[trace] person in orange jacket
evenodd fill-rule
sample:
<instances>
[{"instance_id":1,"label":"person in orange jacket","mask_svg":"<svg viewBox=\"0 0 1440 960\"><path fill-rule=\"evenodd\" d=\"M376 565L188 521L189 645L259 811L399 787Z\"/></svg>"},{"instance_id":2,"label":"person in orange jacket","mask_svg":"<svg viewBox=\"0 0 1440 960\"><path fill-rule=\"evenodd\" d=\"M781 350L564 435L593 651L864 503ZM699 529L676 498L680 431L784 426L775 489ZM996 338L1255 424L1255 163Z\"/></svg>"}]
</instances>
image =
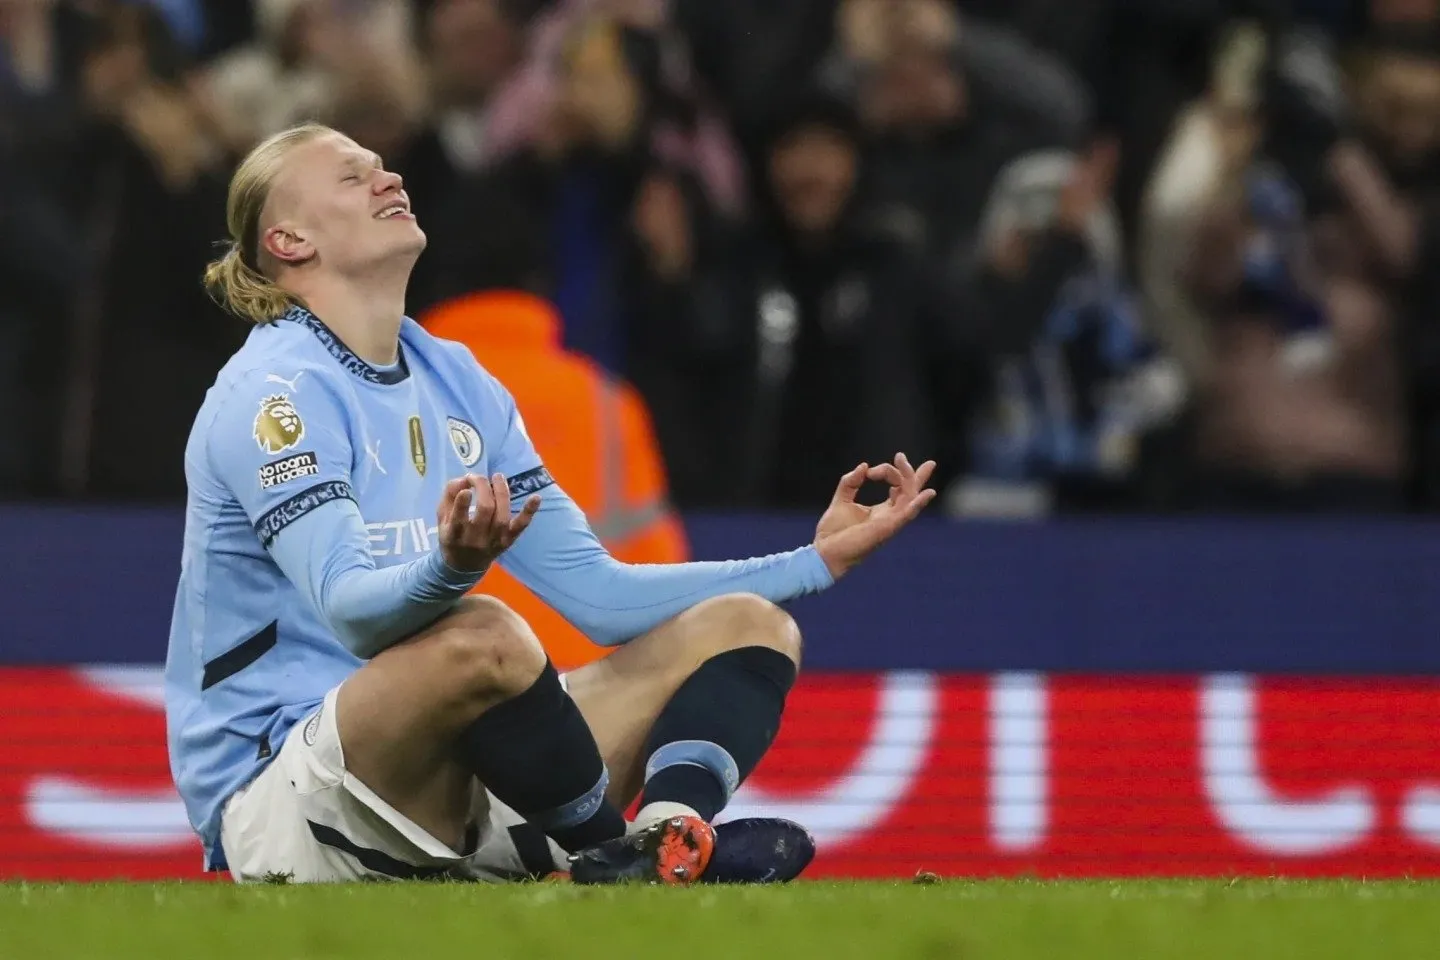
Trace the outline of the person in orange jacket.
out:
<instances>
[{"instance_id":1,"label":"person in orange jacket","mask_svg":"<svg viewBox=\"0 0 1440 960\"><path fill-rule=\"evenodd\" d=\"M431 334L465 344L487 370L507 385L526 424L528 434L555 479L584 511L597 537L617 559L631 563L674 563L689 560L689 548L681 522L669 506L667 478L648 410L636 389L615 379L586 357L561 347L561 321L555 308L542 298L515 289L465 293L427 308L418 319ZM489 571L475 590L502 600L532 625L558 669L572 669L610 652L589 640L499 566Z\"/></svg>"}]
</instances>

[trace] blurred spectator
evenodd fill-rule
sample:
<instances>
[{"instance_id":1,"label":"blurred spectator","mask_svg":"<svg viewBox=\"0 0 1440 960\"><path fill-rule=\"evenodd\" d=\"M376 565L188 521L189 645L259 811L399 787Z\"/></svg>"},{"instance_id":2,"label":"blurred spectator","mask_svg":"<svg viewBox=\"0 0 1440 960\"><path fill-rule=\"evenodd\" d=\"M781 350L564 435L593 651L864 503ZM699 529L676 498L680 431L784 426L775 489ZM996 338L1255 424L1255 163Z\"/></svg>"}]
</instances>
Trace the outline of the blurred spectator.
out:
<instances>
[{"instance_id":1,"label":"blurred spectator","mask_svg":"<svg viewBox=\"0 0 1440 960\"><path fill-rule=\"evenodd\" d=\"M526 51L519 66L492 96L486 112L487 157L497 160L529 147L545 152L557 146L556 118L570 112L577 93L574 59L577 38L585 38L579 48L594 51L595 28L621 30L627 68L644 84L645 110L638 128L648 150L663 160L689 168L705 191L708 201L728 216L742 207L743 184L730 133L698 89L681 36L667 23L667 0L508 0L513 20L526 23ZM588 69L598 65L597 58L587 57Z\"/></svg>"},{"instance_id":2,"label":"blurred spectator","mask_svg":"<svg viewBox=\"0 0 1440 960\"><path fill-rule=\"evenodd\" d=\"M1253 157L1260 135L1258 77L1265 54L1263 32L1256 26L1229 35L1219 52L1207 96L1187 106L1180 114L1148 189L1138 246L1141 279L1148 326L1182 365L1191 381L1202 384L1210 379L1213 360L1208 317L1188 293L1181 277L1186 263L1194 254L1198 223L1225 188L1233 190Z\"/></svg>"},{"instance_id":3,"label":"blurred spectator","mask_svg":"<svg viewBox=\"0 0 1440 960\"><path fill-rule=\"evenodd\" d=\"M1126 509L1144 501L1140 487L1142 446L1155 431L1170 426L1183 404L1185 387L1179 368L1148 341L1126 276L1118 218L1108 197L1115 156L1102 150L1080 159L1059 151L1029 157L1008 167L991 195L982 224L980 248L985 258L979 288L1004 286L1024 277L1050 301L1004 294L983 299L1007 305L997 323L1034 333L1023 349L996 353L993 393L976 428L970 475L946 494L951 512L974 515L1030 515L1051 510ZM1033 270L1035 257L1049 258L1050 263Z\"/></svg>"},{"instance_id":4,"label":"blurred spectator","mask_svg":"<svg viewBox=\"0 0 1440 960\"><path fill-rule=\"evenodd\" d=\"M73 285L85 275L85 255L79 231L63 202L64 165L74 120L64 98L54 5L50 0L6 0L0 3L0 174L8 186L6 199L0 206L0 335L7 345L0 358L0 497L53 489L57 418L35 416L36 409L57 410L58 395L48 394L39 357L42 331L68 312Z\"/></svg>"},{"instance_id":5,"label":"blurred spectator","mask_svg":"<svg viewBox=\"0 0 1440 960\"><path fill-rule=\"evenodd\" d=\"M312 117L340 127L400 171L430 240L406 299L412 316L488 289L526 290L554 304L562 346L644 391L682 504L811 505L845 468L896 449L939 459L952 506L963 511L1161 507L1392 509L1408 468L1412 504L1440 504L1440 0L726 0L0 0L0 171L19 187L0 209L0 330L12 346L0 363L0 494L51 490L112 496L162 496L180 491L179 450L198 395L243 329L220 319L194 281L221 229L224 184L234 158L268 133ZM135 469L125 410L142 396L151 415L147 469Z\"/></svg>"},{"instance_id":6,"label":"blurred spectator","mask_svg":"<svg viewBox=\"0 0 1440 960\"><path fill-rule=\"evenodd\" d=\"M430 114L427 121L391 164L403 177L413 210L430 235L432 247L472 243L464 234L448 235L441 230L442 212L452 202L463 181L476 175L495 158L491 103L494 95L519 63L524 25L515 12L515 4L499 0L435 0L424 8L418 27L421 53L429 71ZM412 275L408 300L411 314L418 315L434 298L432 270L436 255L420 258ZM474 223L459 225L466 235L475 230Z\"/></svg>"},{"instance_id":7,"label":"blurred spectator","mask_svg":"<svg viewBox=\"0 0 1440 960\"><path fill-rule=\"evenodd\" d=\"M895 43L922 43L947 52L974 95L992 110L1033 128L1041 136L1062 143L1077 143L1087 134L1092 115L1089 97L1078 76L1046 52L1033 46L1017 31L977 17L958 16L948 3L924 0L843 0L838 9L837 44L822 69L827 84L850 89L892 55Z\"/></svg>"},{"instance_id":8,"label":"blurred spectator","mask_svg":"<svg viewBox=\"0 0 1440 960\"><path fill-rule=\"evenodd\" d=\"M841 11L849 21L841 32L843 56L856 67L858 93L866 124L875 134L876 199L891 224L913 236L949 284L959 287L973 341L982 345L980 388L990 414L974 439L975 474L953 493L956 509L997 509L990 494L1033 481L1045 489L1062 479L1068 501L1083 483L1105 502L1114 502L1134 465L1134 447L1150 419L1107 399L1149 354L1141 339L1120 347L1134 323L1124 282L1123 239L1108 203L1119 151L1114 141L1096 141L1076 157L1062 148L1083 145L1088 132L1084 98L1050 92L1036 97L1032 77L1046 90L1073 90L1077 83L1057 64L1004 31L957 19L949 4L920 0L892 3L850 0ZM952 455L951 469L962 469L965 456Z\"/></svg>"},{"instance_id":9,"label":"blurred spectator","mask_svg":"<svg viewBox=\"0 0 1440 960\"><path fill-rule=\"evenodd\" d=\"M69 201L82 218L94 258L92 279L78 291L73 322L54 346L63 369L53 378L65 388L60 480L68 492L110 497L171 497L183 494L183 450L189 424L206 388L243 331L209 303L196 280L223 230L224 189L231 159L216 141L188 82L184 59L161 18L147 5L103 4L83 20L77 91L87 125L74 149Z\"/></svg>"},{"instance_id":10,"label":"blurred spectator","mask_svg":"<svg viewBox=\"0 0 1440 960\"><path fill-rule=\"evenodd\" d=\"M493 96L519 64L525 24L515 12L516 3L499 0L435 0L427 8L420 25L421 51L429 69L430 115L426 125L407 150L407 189L414 201L431 198L438 203L463 175L477 173L493 158L488 107Z\"/></svg>"},{"instance_id":11,"label":"blurred spectator","mask_svg":"<svg viewBox=\"0 0 1440 960\"><path fill-rule=\"evenodd\" d=\"M634 298L624 286L632 230L642 185L659 175L684 184L687 217L704 230L722 196L697 153L685 149L695 116L691 106L666 87L661 67L662 37L608 18L581 20L570 34L558 72L558 84L540 136L534 144L496 164L460 191L489 198L506 212L513 212L541 236L539 280L507 284L535 288L551 297L564 317L564 345L587 355L613 373L627 373L632 335L627 313ZM432 239L442 243L470 243L476 230L504 220L474 219L475 201L458 196L453 208L473 211L464 218L448 212L436 222ZM416 299L423 303L433 302L421 292Z\"/></svg>"},{"instance_id":12,"label":"blurred spectator","mask_svg":"<svg viewBox=\"0 0 1440 960\"><path fill-rule=\"evenodd\" d=\"M1354 131L1341 127L1324 155L1324 173L1337 196L1336 236L1346 237L1358 272L1383 286L1399 314L1406 405L1412 424L1410 443L1414 458L1410 496L1430 509L1440 507L1440 322L1435 318L1440 307L1440 123L1440 36L1430 4L1388 4L1376 14L1429 18L1428 26L1402 25L1375 31L1364 44L1357 74ZM1395 384L1392 368L1373 366L1367 381L1372 392Z\"/></svg>"},{"instance_id":13,"label":"blurred spectator","mask_svg":"<svg viewBox=\"0 0 1440 960\"><path fill-rule=\"evenodd\" d=\"M1221 49L1212 94L1184 117L1151 192L1144 238L1147 289L1156 327L1176 346L1197 386L1197 494L1200 505L1252 509L1391 509L1399 505L1403 437L1398 407L1392 321L1380 277L1361 265L1371 252L1347 242L1346 207L1328 204L1324 163L1338 137L1339 77L1319 35L1290 33L1269 40L1257 26L1240 25ZM1326 230L1317 212L1341 220Z\"/></svg>"},{"instance_id":14,"label":"blurred spectator","mask_svg":"<svg viewBox=\"0 0 1440 960\"><path fill-rule=\"evenodd\" d=\"M981 211L994 181L1005 166L1030 151L1063 143L1065 123L1023 114L1003 92L1019 81L1015 75L998 76L991 86L976 83L970 65L959 61L956 41L963 31L952 6L942 0L897 0L893 3L851 0L847 8L867 12L858 25L841 31L842 55L854 68L859 111L873 145L873 198L896 228L911 234L933 261L964 266L971 261Z\"/></svg>"},{"instance_id":15,"label":"blurred spectator","mask_svg":"<svg viewBox=\"0 0 1440 960\"><path fill-rule=\"evenodd\" d=\"M837 0L728 0L722 4L707 0L670 0L670 16L687 43L696 72L710 90L728 107L730 119L747 147L761 134L773 111L776 92L806 89L832 43L836 19Z\"/></svg>"},{"instance_id":16,"label":"blurred spectator","mask_svg":"<svg viewBox=\"0 0 1440 960\"><path fill-rule=\"evenodd\" d=\"M649 307L639 319L634 376L653 410L678 501L685 505L750 505L809 506L833 490L837 468L904 450L914 459L935 456L952 470L980 363L963 310L953 308L917 248L874 216L865 199L859 121L851 108L831 98L809 97L783 112L768 137L759 221L708 268L699 267L686 243L678 198L671 187L655 184L642 234L651 240Z\"/></svg>"},{"instance_id":17,"label":"blurred spectator","mask_svg":"<svg viewBox=\"0 0 1440 960\"><path fill-rule=\"evenodd\" d=\"M963 8L1014 27L1045 50L1052 52L1081 77L1095 104L1094 126L1097 134L1115 140L1121 147L1115 185L1115 200L1125 234L1133 238L1143 189L1178 111L1207 89L1212 51L1226 22L1241 16L1274 17L1286 6L1318 6L1330 11L1353 0L1090 0L1084 4L1057 0L962 0Z\"/></svg>"},{"instance_id":18,"label":"blurred spectator","mask_svg":"<svg viewBox=\"0 0 1440 960\"><path fill-rule=\"evenodd\" d=\"M267 135L308 119L340 125L373 150L392 156L408 133L407 124L417 121L423 108L423 85L413 46L409 4L403 0L254 0L257 36L252 43L224 55L207 70L204 89L227 146L239 154Z\"/></svg>"}]
</instances>

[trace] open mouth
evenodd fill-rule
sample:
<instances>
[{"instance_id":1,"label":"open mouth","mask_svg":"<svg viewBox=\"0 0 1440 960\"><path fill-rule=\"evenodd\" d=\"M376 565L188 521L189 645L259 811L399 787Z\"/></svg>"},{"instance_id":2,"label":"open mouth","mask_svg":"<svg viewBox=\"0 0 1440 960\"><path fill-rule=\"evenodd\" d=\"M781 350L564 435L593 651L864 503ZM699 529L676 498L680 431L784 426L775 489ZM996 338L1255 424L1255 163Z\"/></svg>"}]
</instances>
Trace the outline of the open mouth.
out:
<instances>
[{"instance_id":1,"label":"open mouth","mask_svg":"<svg viewBox=\"0 0 1440 960\"><path fill-rule=\"evenodd\" d=\"M377 219L383 220L399 218L403 219L414 220L414 215L409 211L408 204L402 201L398 201L383 208L373 216Z\"/></svg>"}]
</instances>

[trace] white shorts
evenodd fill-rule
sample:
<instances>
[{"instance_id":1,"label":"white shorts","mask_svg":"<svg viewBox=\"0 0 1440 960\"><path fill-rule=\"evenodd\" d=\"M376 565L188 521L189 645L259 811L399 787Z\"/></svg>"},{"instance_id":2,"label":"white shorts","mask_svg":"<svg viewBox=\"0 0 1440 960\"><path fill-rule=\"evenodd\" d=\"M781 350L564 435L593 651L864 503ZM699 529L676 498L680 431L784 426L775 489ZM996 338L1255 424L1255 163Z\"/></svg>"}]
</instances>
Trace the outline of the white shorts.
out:
<instances>
[{"instance_id":1,"label":"white shorts","mask_svg":"<svg viewBox=\"0 0 1440 960\"><path fill-rule=\"evenodd\" d=\"M337 882L361 880L452 877L482 880L511 880L540 876L566 866L565 852L476 782L466 854L458 853L403 816L346 770L336 719L337 688L329 692L318 710L293 727L275 759L252 782L229 798L222 815L221 843L233 878L240 883L283 877L293 882Z\"/></svg>"}]
</instances>

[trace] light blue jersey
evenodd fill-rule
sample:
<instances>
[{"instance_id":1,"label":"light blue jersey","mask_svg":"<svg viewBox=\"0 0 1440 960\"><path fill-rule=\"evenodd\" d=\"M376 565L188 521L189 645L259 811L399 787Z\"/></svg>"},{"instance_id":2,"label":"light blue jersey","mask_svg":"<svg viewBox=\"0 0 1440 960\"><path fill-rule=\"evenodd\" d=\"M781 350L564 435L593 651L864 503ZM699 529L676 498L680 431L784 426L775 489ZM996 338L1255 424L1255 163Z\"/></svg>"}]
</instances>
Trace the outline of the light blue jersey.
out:
<instances>
[{"instance_id":1,"label":"light blue jersey","mask_svg":"<svg viewBox=\"0 0 1440 960\"><path fill-rule=\"evenodd\" d=\"M273 758L291 727L372 655L434 621L475 585L481 575L448 568L437 548L435 516L446 482L465 473L506 476L514 511L533 493L542 494L542 509L500 563L594 641L611 646L639 636L705 598L733 592L754 592L777 602L826 588L832 579L812 546L750 561L627 566L609 556L539 460L508 392L462 346L433 338L408 318L402 324L399 362L387 370L355 356L315 315L295 307L281 321L259 326L221 372L196 418L186 451L187 523L166 668L166 708L172 773L212 869L225 868L219 837L222 805Z\"/></svg>"}]
</instances>

